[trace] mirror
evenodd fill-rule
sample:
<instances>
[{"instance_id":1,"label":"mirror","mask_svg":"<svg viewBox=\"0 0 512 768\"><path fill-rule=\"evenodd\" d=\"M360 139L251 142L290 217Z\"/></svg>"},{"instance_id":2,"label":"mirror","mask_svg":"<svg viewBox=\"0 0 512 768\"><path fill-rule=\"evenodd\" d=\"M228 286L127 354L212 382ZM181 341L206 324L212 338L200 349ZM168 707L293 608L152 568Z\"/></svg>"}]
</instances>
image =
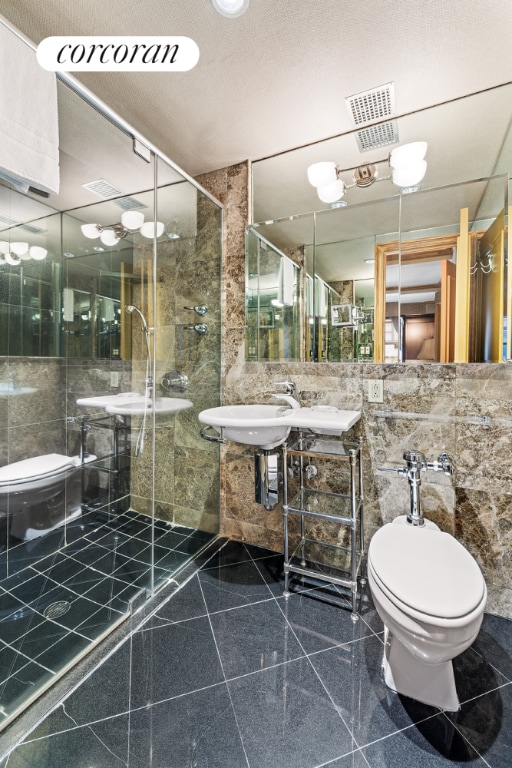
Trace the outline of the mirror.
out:
<instances>
[{"instance_id":1,"label":"mirror","mask_svg":"<svg viewBox=\"0 0 512 768\"><path fill-rule=\"evenodd\" d=\"M132 289L148 284L151 275L137 263L138 275L134 275L134 253L148 247L146 262L151 258L152 239L137 231L127 232L112 245L84 236L81 224L92 223L105 226L119 223L124 212L142 212L146 223L151 223L155 218L165 226L158 243L184 243L187 237L195 237L197 228L196 190L173 168L163 161L158 164L158 198L155 212L155 164L153 156L149 162L136 152L132 137L90 106L69 86L58 80L60 190L46 199L32 192L25 194L6 181L0 183L0 323L5 332L0 335L0 356L20 356L127 359L131 356L131 320L119 309L130 302ZM11 247L15 243L28 249L18 257L12 258Z\"/></svg>"},{"instance_id":2,"label":"mirror","mask_svg":"<svg viewBox=\"0 0 512 768\"><path fill-rule=\"evenodd\" d=\"M509 108L512 86L507 85L392 120L394 142L361 151L361 130L253 163L253 230L283 252L303 255L303 280L321 280L337 294L344 285L344 298L330 305L351 303L354 314L353 328L348 329L333 325L331 314L313 317L303 301L301 327L310 325L315 340L308 346L305 332L301 360L336 361L341 360L412 361L498 361L511 356L503 339L511 292L506 290L506 275L508 171L512 166L512 137ZM391 182L388 155L393 146L418 140L428 141L427 172L418 191L407 195ZM339 208L321 202L305 175L309 164L326 160L336 161L347 188ZM458 306L466 312L479 300L478 318L468 321L462 351L453 347L461 327L452 312L450 324L457 323L457 334L446 335L446 317L442 326L439 313L448 283L454 297L459 283ZM495 254L490 261L478 253L483 234L501 216L502 256ZM375 183L365 187L354 184L354 170L367 163L375 163L378 173ZM445 273L458 269L455 251L460 236L464 238L466 252L463 271L461 262L458 280ZM491 319L492 352L487 341L489 306L501 302L501 316ZM433 251L419 253L422 240L432 241ZM466 232L461 231L461 211L468 210ZM357 320L357 307L364 311L364 321ZM441 350L441 324L445 338ZM434 238L447 237L444 245Z\"/></svg>"}]
</instances>

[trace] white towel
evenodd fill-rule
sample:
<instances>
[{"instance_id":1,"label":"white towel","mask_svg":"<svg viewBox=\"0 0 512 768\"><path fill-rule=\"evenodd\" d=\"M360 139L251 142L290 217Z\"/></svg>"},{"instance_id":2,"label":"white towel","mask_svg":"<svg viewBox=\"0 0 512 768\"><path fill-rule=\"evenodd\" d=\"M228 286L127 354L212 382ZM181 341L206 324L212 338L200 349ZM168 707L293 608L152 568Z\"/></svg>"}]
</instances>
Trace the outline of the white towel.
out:
<instances>
[{"instance_id":1,"label":"white towel","mask_svg":"<svg viewBox=\"0 0 512 768\"><path fill-rule=\"evenodd\" d=\"M327 314L328 299L327 292L327 287L325 283L319 278L315 276L315 301L316 299L315 313L317 317L325 318Z\"/></svg>"},{"instance_id":2,"label":"white towel","mask_svg":"<svg viewBox=\"0 0 512 768\"><path fill-rule=\"evenodd\" d=\"M35 51L2 24L0 24L0 112L2 116L0 126L0 172L18 182L24 182L44 192L59 193L58 112L57 103L57 86L55 73L44 70L38 64Z\"/></svg>"},{"instance_id":3,"label":"white towel","mask_svg":"<svg viewBox=\"0 0 512 768\"><path fill-rule=\"evenodd\" d=\"M294 298L295 276L295 266L292 261L285 257L281 257L279 271L279 301L286 306L292 306Z\"/></svg>"},{"instance_id":4,"label":"white towel","mask_svg":"<svg viewBox=\"0 0 512 768\"><path fill-rule=\"evenodd\" d=\"M305 288L306 296L306 313L307 317L313 317L313 279L310 275L306 275L306 290Z\"/></svg>"}]
</instances>

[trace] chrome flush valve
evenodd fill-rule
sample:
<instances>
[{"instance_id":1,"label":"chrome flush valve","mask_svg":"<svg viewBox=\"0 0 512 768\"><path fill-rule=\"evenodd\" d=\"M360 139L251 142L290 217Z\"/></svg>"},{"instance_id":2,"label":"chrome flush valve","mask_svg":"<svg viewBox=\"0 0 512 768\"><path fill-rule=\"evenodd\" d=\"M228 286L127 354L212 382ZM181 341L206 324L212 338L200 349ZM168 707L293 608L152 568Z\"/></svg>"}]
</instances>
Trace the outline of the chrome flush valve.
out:
<instances>
[{"instance_id":1,"label":"chrome flush valve","mask_svg":"<svg viewBox=\"0 0 512 768\"><path fill-rule=\"evenodd\" d=\"M403 455L406 465L397 469L382 467L378 469L385 471L391 471L403 476L407 477L410 488L410 510L407 516L407 522L413 525L420 526L424 525L424 521L421 510L420 497L421 473L428 470L441 471L450 476L453 476L455 469L455 464L452 458L445 453L441 454L438 459L432 462L427 462L425 455L420 451L414 449L405 451Z\"/></svg>"}]
</instances>

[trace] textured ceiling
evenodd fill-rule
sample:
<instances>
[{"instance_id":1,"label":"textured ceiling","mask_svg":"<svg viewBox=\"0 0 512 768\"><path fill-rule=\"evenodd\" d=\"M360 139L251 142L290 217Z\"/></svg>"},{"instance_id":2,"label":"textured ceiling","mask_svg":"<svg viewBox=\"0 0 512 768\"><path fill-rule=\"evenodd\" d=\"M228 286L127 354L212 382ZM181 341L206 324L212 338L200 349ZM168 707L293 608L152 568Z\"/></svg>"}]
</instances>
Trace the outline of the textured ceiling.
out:
<instances>
[{"instance_id":1,"label":"textured ceiling","mask_svg":"<svg viewBox=\"0 0 512 768\"><path fill-rule=\"evenodd\" d=\"M397 114L403 114L512 80L512 2L506 0L251 0L247 13L238 19L227 19L217 14L208 0L47 0L0 0L0 13L35 43L50 35L186 35L194 39L200 48L200 61L193 71L181 73L77 73L77 78L150 141L192 176L248 159L255 160L348 131L352 128L344 98L390 81L395 83Z\"/></svg>"}]
</instances>

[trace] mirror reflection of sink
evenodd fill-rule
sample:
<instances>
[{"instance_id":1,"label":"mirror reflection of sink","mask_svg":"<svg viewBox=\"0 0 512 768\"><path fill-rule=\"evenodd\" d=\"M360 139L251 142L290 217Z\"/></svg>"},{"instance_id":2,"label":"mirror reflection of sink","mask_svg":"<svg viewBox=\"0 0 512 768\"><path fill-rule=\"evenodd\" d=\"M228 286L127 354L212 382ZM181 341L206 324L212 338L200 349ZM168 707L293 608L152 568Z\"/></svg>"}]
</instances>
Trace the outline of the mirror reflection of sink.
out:
<instances>
[{"instance_id":1,"label":"mirror reflection of sink","mask_svg":"<svg viewBox=\"0 0 512 768\"><path fill-rule=\"evenodd\" d=\"M224 438L243 444L269 449L281 444L288 436L291 426L283 421L283 415L292 409L282 405L250 404L220 406L204 410L198 414L199 421L214 428L218 433L223 426Z\"/></svg>"},{"instance_id":2,"label":"mirror reflection of sink","mask_svg":"<svg viewBox=\"0 0 512 768\"><path fill-rule=\"evenodd\" d=\"M266 449L274 448L286 440L292 428L309 430L317 434L340 435L352 427L360 419L360 411L341 410L331 406L316 406L309 408L292 408L280 405L250 404L222 406L205 410L199 413L198 418L200 422L212 427L219 433L224 427L224 438L243 444L257 446Z\"/></svg>"},{"instance_id":3,"label":"mirror reflection of sink","mask_svg":"<svg viewBox=\"0 0 512 768\"><path fill-rule=\"evenodd\" d=\"M132 398L114 403L108 404L104 409L109 413L115 415L124 415L128 416L135 415L141 415L145 412L148 414L154 413L158 416L172 413L192 407L193 403L189 399L165 397L156 397L154 401L142 396L138 398Z\"/></svg>"},{"instance_id":4,"label":"mirror reflection of sink","mask_svg":"<svg viewBox=\"0 0 512 768\"><path fill-rule=\"evenodd\" d=\"M139 399L143 398L143 395L137 392L125 392L121 393L87 397L77 399L77 405L85 407L89 407L99 409L105 408L109 405L122 402L130 399Z\"/></svg>"},{"instance_id":5,"label":"mirror reflection of sink","mask_svg":"<svg viewBox=\"0 0 512 768\"><path fill-rule=\"evenodd\" d=\"M153 405L151 400L146 400L145 396L139 393L131 392L127 392L114 395L103 395L76 399L77 405L99 409L104 409L107 413L115 415L135 415L144 414L145 407L149 414L153 411ZM193 403L189 399L166 397L157 397L155 400L155 406L154 410L157 415L163 415L192 407Z\"/></svg>"}]
</instances>

